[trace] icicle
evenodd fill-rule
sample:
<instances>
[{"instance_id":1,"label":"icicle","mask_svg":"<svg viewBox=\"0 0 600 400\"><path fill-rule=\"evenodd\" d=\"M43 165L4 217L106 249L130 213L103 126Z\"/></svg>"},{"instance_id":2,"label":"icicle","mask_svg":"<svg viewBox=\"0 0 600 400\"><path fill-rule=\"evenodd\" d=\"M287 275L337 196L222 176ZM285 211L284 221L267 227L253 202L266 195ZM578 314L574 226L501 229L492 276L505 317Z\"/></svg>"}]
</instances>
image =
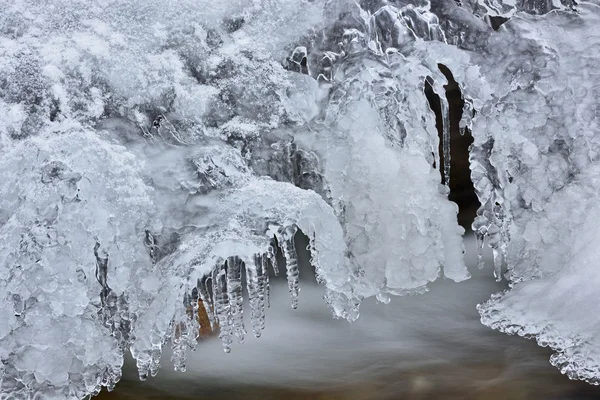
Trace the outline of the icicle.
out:
<instances>
[{"instance_id":1,"label":"icicle","mask_svg":"<svg viewBox=\"0 0 600 400\"><path fill-rule=\"evenodd\" d=\"M503 259L502 252L497 248L493 248L493 255L494 271L494 275L496 282L498 282L502 281L502 263Z\"/></svg>"},{"instance_id":2,"label":"icicle","mask_svg":"<svg viewBox=\"0 0 600 400\"><path fill-rule=\"evenodd\" d=\"M439 137L436 129L435 134L430 134L430 139L431 151L433 156L433 160L435 167L439 169L440 174L442 170L441 163L441 157L439 149ZM435 83L433 79L429 76L427 76L424 82L424 91L433 90L433 92L437 94L434 88ZM433 104L428 100L429 105L433 115L435 115L434 108ZM437 122L435 118L436 124L437 127Z\"/></svg>"},{"instance_id":3,"label":"icicle","mask_svg":"<svg viewBox=\"0 0 600 400\"><path fill-rule=\"evenodd\" d=\"M269 260L271 263L275 276L279 276L279 268L277 260L277 245L275 239L276 238L273 238L268 248L268 256Z\"/></svg>"},{"instance_id":4,"label":"icicle","mask_svg":"<svg viewBox=\"0 0 600 400\"><path fill-rule=\"evenodd\" d=\"M259 277L261 266L260 255L255 255L252 263L248 259L243 263L245 264L247 288L251 312L251 322L254 334L257 338L261 336L261 321L264 317L264 296L261 292L261 286Z\"/></svg>"},{"instance_id":5,"label":"icicle","mask_svg":"<svg viewBox=\"0 0 600 400\"><path fill-rule=\"evenodd\" d=\"M494 270L494 276L498 282L502 280L502 266L506 253L506 249L508 240L505 225L506 214L503 205L504 202L502 196L497 190L494 197L495 199L493 208L494 236L494 241L492 242L493 248Z\"/></svg>"},{"instance_id":6,"label":"icicle","mask_svg":"<svg viewBox=\"0 0 600 400\"><path fill-rule=\"evenodd\" d=\"M477 231L476 230L475 234L477 250L477 265L478 269L483 269L484 265L485 265L484 262L483 253L485 242L485 237L481 232Z\"/></svg>"},{"instance_id":7,"label":"icicle","mask_svg":"<svg viewBox=\"0 0 600 400\"><path fill-rule=\"evenodd\" d=\"M187 292L184 296L184 302L185 314L175 319L172 324L172 332L171 336L172 352L171 360L174 367L175 371L185 372L186 368L185 364L186 360L186 345L188 333L188 310L192 310L191 301L191 297ZM177 322L178 320L182 322Z\"/></svg>"},{"instance_id":8,"label":"icicle","mask_svg":"<svg viewBox=\"0 0 600 400\"><path fill-rule=\"evenodd\" d=\"M502 264L506 253L507 239L504 228L505 220L505 212L501 204L502 198L496 193L491 193L486 203L478 211L472 226L476 236L478 248L478 267L483 268L483 259L482 255L484 244L484 240L486 240L493 253L494 278L499 282L502 280Z\"/></svg>"},{"instance_id":9,"label":"icicle","mask_svg":"<svg viewBox=\"0 0 600 400\"><path fill-rule=\"evenodd\" d=\"M210 320L207 315L204 304L200 299L198 287L200 284L200 279L198 279L197 286L192 289L191 296L191 309L189 317L194 323L194 329L196 334L190 335L190 339L193 336L194 338L193 345L190 341L190 345L195 347L197 340L201 337L205 336L206 333L210 333L211 327ZM201 314L205 316L205 319L201 318Z\"/></svg>"},{"instance_id":10,"label":"icicle","mask_svg":"<svg viewBox=\"0 0 600 400\"><path fill-rule=\"evenodd\" d=\"M239 343L243 343L246 333L243 318L243 302L242 283L241 279L242 273L242 261L238 256L227 258L227 291L229 299L233 331Z\"/></svg>"},{"instance_id":11,"label":"icicle","mask_svg":"<svg viewBox=\"0 0 600 400\"><path fill-rule=\"evenodd\" d=\"M282 241L284 253L286 260L288 285L291 298L292 309L296 309L298 305L299 287L299 276L297 255L294 242L294 237L297 230L296 227L290 226L281 230L280 233Z\"/></svg>"},{"instance_id":12,"label":"icicle","mask_svg":"<svg viewBox=\"0 0 600 400\"><path fill-rule=\"evenodd\" d=\"M255 263L257 272L258 282L259 301L260 313L260 319L259 323L261 332L265 327L265 305L267 300L268 282L268 270L266 269L267 263L265 263L266 255L255 254Z\"/></svg>"},{"instance_id":13,"label":"icicle","mask_svg":"<svg viewBox=\"0 0 600 400\"><path fill-rule=\"evenodd\" d=\"M147 380L149 371L149 359L150 359L148 350L139 351L134 347L130 347L131 356L135 359L136 366L138 373L138 378L141 382Z\"/></svg>"},{"instance_id":14,"label":"icicle","mask_svg":"<svg viewBox=\"0 0 600 400\"><path fill-rule=\"evenodd\" d=\"M261 258L262 264L262 274L264 281L264 297L266 305L266 307L270 307L270 282L268 269L269 259L267 255L268 254L263 254Z\"/></svg>"},{"instance_id":15,"label":"icicle","mask_svg":"<svg viewBox=\"0 0 600 400\"><path fill-rule=\"evenodd\" d=\"M160 361L162 354L162 341L158 339L152 343L152 349L150 353L151 357L150 368L150 376L155 377L159 371L160 365ZM156 336L156 333L153 334Z\"/></svg>"},{"instance_id":16,"label":"icicle","mask_svg":"<svg viewBox=\"0 0 600 400\"><path fill-rule=\"evenodd\" d=\"M309 242L306 248L310 255L310 259L309 261L311 265L315 268L315 277L318 284L325 285L325 281L322 276L322 272L320 267L316 261L315 256L317 253L314 243L315 243L315 235L314 232L311 238L310 236Z\"/></svg>"},{"instance_id":17,"label":"icicle","mask_svg":"<svg viewBox=\"0 0 600 400\"><path fill-rule=\"evenodd\" d=\"M200 319L198 318L199 312L199 299L198 292L197 288L194 288L189 298L190 303L187 309L188 313L187 323L189 328L189 332L186 337L187 341L187 345L191 350L195 350L200 333Z\"/></svg>"},{"instance_id":18,"label":"icicle","mask_svg":"<svg viewBox=\"0 0 600 400\"><path fill-rule=\"evenodd\" d=\"M450 148L451 139L450 134L450 127L449 106L445 91L440 96L439 94L442 117L442 134L443 164L444 181L446 186L449 187L450 179L450 163L451 159Z\"/></svg>"},{"instance_id":19,"label":"icicle","mask_svg":"<svg viewBox=\"0 0 600 400\"><path fill-rule=\"evenodd\" d=\"M199 297L198 288L194 287L191 292L190 299L190 304L191 310L188 311L189 316L193 318L195 309L197 312L197 305L193 305L198 301ZM184 303L186 302L185 299L186 299L186 295L184 295ZM201 280L198 280L198 284L199 282Z\"/></svg>"},{"instance_id":20,"label":"icicle","mask_svg":"<svg viewBox=\"0 0 600 400\"><path fill-rule=\"evenodd\" d=\"M471 100L465 98L463 107L461 120L459 122L459 131L461 135L464 135L467 128L471 130L472 124L473 114L474 112L473 105Z\"/></svg>"},{"instance_id":21,"label":"icicle","mask_svg":"<svg viewBox=\"0 0 600 400\"><path fill-rule=\"evenodd\" d=\"M214 314L215 309L214 304L208 290L208 281L212 279L210 277L206 277L201 280L199 279L197 284L199 299L202 302L209 321L210 326L209 329L214 332L217 329L216 318Z\"/></svg>"},{"instance_id":22,"label":"icicle","mask_svg":"<svg viewBox=\"0 0 600 400\"><path fill-rule=\"evenodd\" d=\"M228 354L231 350L232 339L231 337L231 319L230 306L227 288L227 275L223 261L219 260L217 263L215 268L212 273L212 285L213 301L215 308L215 312L220 328L219 338L221 339L224 350Z\"/></svg>"}]
</instances>

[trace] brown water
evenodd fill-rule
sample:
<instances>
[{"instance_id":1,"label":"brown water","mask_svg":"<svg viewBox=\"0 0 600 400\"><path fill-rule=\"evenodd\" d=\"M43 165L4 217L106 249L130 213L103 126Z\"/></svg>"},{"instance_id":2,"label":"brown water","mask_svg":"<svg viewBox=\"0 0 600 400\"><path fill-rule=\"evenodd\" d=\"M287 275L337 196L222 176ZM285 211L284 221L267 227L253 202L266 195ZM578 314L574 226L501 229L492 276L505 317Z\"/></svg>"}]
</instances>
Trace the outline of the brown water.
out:
<instances>
[{"instance_id":1,"label":"brown water","mask_svg":"<svg viewBox=\"0 0 600 400\"><path fill-rule=\"evenodd\" d=\"M299 310L290 310L285 281L276 282L273 288L273 300L267 316L267 327L261 338L248 337L243 345L234 345L232 354L224 354L217 338L201 342L196 352L189 355L188 371L182 374L172 371L168 353L157 377L141 383L131 362L126 363L123 378L113 393L102 392L98 400L253 399L327 399L488 400L583 400L600 399L600 388L570 380L549 364L550 350L541 348L531 341L498 333L481 325L475 306L505 287L494 282L489 269L479 271L474 268L473 244L468 242L468 264L474 276L471 280L458 284L447 281L434 283L428 295L396 298L386 305L366 300L361 309L361 317L354 323L332 319L322 299L322 289L309 281L303 283Z\"/></svg>"}]
</instances>

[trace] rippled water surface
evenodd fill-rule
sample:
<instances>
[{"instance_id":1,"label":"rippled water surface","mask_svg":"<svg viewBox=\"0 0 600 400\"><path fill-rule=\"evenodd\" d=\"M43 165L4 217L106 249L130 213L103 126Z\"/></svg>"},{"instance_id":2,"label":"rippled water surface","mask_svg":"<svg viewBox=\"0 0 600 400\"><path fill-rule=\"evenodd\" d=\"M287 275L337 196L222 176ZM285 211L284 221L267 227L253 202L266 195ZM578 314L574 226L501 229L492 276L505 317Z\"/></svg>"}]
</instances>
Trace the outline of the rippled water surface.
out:
<instances>
[{"instance_id":1,"label":"rippled water surface","mask_svg":"<svg viewBox=\"0 0 600 400\"><path fill-rule=\"evenodd\" d=\"M600 399L600 388L570 380L549 364L550 350L537 347L534 342L492 331L480 324L476 304L486 300L490 294L503 289L503 285L493 282L489 268L479 271L474 267L473 243L467 240L467 259L474 278L459 284L448 281L435 282L427 295L395 298L387 305L366 300L361 307L361 318L352 324L342 320L333 320L322 298L322 289L307 278L302 287L299 310L291 310L285 281L276 281L272 290L272 304L267 316L267 329L259 340L249 335L243 345L234 345L231 355L223 353L217 337L200 343L195 353L190 354L187 373L172 372L167 352L159 375L145 382L139 382L132 362L127 364L123 378L113 393L104 392L97 398L103 400L146 399L480 399L582 400Z\"/></svg>"}]
</instances>

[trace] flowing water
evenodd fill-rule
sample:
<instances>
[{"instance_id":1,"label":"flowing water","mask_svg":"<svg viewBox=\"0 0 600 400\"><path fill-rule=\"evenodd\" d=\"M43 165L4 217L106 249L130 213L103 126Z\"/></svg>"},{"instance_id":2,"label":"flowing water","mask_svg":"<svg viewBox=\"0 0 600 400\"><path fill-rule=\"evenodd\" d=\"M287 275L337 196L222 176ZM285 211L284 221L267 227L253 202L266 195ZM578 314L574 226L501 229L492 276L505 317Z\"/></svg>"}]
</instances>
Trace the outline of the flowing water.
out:
<instances>
[{"instance_id":1,"label":"flowing water","mask_svg":"<svg viewBox=\"0 0 600 400\"><path fill-rule=\"evenodd\" d=\"M443 281L432 284L429 294L394 298L388 305L369 299L363 303L359 320L351 324L343 320L333 320L322 298L323 290L304 274L298 310L291 310L285 280L275 280L272 286L272 302L267 314L267 328L259 339L249 335L243 345L234 345L231 354L224 354L217 337L199 343L197 350L188 357L187 373L174 372L170 366L169 353L165 352L162 369L156 377L140 383L133 362L127 361L123 378L112 393L102 392L99 400L152 399L406 399L574 400L600 399L600 388L570 380L549 364L550 350L539 347L532 341L495 332L480 324L476 304L489 298L490 294L504 289L503 284L493 281L490 259L481 272L475 267L474 244L470 237L466 242L468 266L474 278L462 283Z\"/></svg>"}]
</instances>

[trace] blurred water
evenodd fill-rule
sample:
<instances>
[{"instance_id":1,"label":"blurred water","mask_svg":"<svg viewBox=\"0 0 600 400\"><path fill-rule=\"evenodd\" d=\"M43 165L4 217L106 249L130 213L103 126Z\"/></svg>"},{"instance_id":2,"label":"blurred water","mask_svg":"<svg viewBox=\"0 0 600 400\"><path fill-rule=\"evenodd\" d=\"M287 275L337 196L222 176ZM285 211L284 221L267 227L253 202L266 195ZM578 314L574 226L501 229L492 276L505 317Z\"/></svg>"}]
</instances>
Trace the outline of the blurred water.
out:
<instances>
[{"instance_id":1,"label":"blurred water","mask_svg":"<svg viewBox=\"0 0 600 400\"><path fill-rule=\"evenodd\" d=\"M284 279L277 280L272 288L272 303L267 315L267 328L260 339L248 336L243 345L234 345L231 354L224 354L217 337L200 343L196 352L190 354L187 373L174 372L169 364L170 353L166 351L162 369L157 377L140 383L132 361L127 362L123 378L113 393L101 393L101 399L301 399L496 399L569 400L600 399L600 389L581 382L570 381L549 364L550 351L536 346L534 342L492 331L480 324L475 305L505 287L493 281L490 258L481 272L475 267L474 244L472 239L466 239L467 263L474 278L458 284L450 281L435 282L427 295L394 298L387 306L370 299L363 303L359 320L351 324L342 320L333 320L322 298L323 291L305 269L299 308L292 311Z\"/></svg>"}]
</instances>

